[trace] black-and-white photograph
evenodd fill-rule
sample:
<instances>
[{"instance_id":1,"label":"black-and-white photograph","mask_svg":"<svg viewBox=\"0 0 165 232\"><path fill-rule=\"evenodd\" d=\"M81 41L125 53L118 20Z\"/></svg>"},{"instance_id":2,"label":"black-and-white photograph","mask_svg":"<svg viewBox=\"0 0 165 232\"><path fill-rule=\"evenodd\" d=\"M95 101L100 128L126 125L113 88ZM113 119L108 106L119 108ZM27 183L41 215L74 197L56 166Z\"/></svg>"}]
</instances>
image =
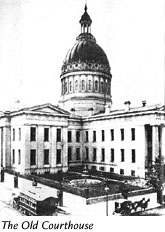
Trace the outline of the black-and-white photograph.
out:
<instances>
[{"instance_id":1,"label":"black-and-white photograph","mask_svg":"<svg viewBox=\"0 0 165 232\"><path fill-rule=\"evenodd\" d=\"M81 216L85 217L120 216L160 216L165 215L165 103L164 58L164 0L0 0L0 217L27 216ZM37 229L37 223L31 226L27 222L22 224L22 229ZM53 229L53 225L45 221L42 225L42 229L46 230ZM3 224L3 229L13 229L14 225L8 221ZM63 225L69 229L80 227L70 223ZM84 229L92 229L92 225L88 223L81 225Z\"/></svg>"}]
</instances>

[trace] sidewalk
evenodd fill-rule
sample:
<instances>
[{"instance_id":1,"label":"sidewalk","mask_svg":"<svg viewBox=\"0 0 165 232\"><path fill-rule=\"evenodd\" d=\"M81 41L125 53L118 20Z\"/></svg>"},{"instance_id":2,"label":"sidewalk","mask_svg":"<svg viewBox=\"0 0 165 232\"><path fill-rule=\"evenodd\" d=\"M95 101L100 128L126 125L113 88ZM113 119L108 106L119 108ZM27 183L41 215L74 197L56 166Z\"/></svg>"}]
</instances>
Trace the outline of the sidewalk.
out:
<instances>
[{"instance_id":1,"label":"sidewalk","mask_svg":"<svg viewBox=\"0 0 165 232\"><path fill-rule=\"evenodd\" d=\"M15 189L11 187L10 187L5 183L4 182L2 183L1 181L0 186L0 201L7 204L8 205L12 206L13 199L14 197L19 195L19 189Z\"/></svg>"}]
</instances>

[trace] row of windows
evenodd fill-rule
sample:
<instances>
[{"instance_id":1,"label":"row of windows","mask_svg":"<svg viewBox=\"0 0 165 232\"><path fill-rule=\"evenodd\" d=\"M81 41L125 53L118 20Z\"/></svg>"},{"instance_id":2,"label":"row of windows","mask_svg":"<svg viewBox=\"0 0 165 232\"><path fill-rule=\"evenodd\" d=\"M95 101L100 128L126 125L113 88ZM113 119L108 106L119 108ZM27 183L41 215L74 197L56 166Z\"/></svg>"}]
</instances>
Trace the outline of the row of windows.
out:
<instances>
[{"instance_id":1,"label":"row of windows","mask_svg":"<svg viewBox=\"0 0 165 232\"><path fill-rule=\"evenodd\" d=\"M16 130L17 129L13 128L13 141L17 140L16 139ZM19 128L18 131L18 140L21 141L21 128Z\"/></svg>"},{"instance_id":2,"label":"row of windows","mask_svg":"<svg viewBox=\"0 0 165 232\"><path fill-rule=\"evenodd\" d=\"M135 139L135 128L131 128L131 140L134 141ZM111 129L110 131L110 135L111 141L114 141L115 137L114 133L114 129ZM124 133L124 129L120 129L121 137L121 141L124 141L125 136ZM72 142L72 131L68 131L68 142ZM76 142L80 142L80 131L76 131ZM85 142L89 142L89 131L85 131ZM105 141L105 132L103 129L101 132L101 141ZM96 142L96 131L93 131L93 140L91 141Z\"/></svg>"},{"instance_id":3,"label":"row of windows","mask_svg":"<svg viewBox=\"0 0 165 232\"><path fill-rule=\"evenodd\" d=\"M68 147L68 161L71 161L72 159L72 147ZM80 161L80 148L76 148L76 161Z\"/></svg>"},{"instance_id":4,"label":"row of windows","mask_svg":"<svg viewBox=\"0 0 165 232\"><path fill-rule=\"evenodd\" d=\"M30 164L31 166L36 165L36 149L31 149L30 152ZM49 149L45 149L44 152L44 165L48 165L50 164ZM56 163L59 164L61 164L61 149L57 149Z\"/></svg>"},{"instance_id":5,"label":"row of windows","mask_svg":"<svg viewBox=\"0 0 165 232\"><path fill-rule=\"evenodd\" d=\"M31 149L30 154L30 165L36 165L36 149ZM49 149L44 149L44 164L47 165L48 165L50 161L49 160ZM61 149L57 149L57 157L56 162L57 164L61 164ZM71 161L72 159L72 147L68 147L68 161ZM101 162L104 162L105 160L105 150L103 147L101 150ZM97 149L95 148L93 148L93 156L92 161L96 161L97 159ZM135 163L136 161L136 156L135 149L132 149L132 163ZM80 148L76 148L76 160L79 161L80 159ZM111 155L110 162L114 162L115 160L114 149L111 149ZM124 162L125 160L125 153L124 149L121 149L121 162ZM18 164L21 164L21 151L19 148L18 153ZM89 160L89 149L90 148L86 147L86 155L85 159L88 160ZM12 159L13 164L15 164L15 151L13 148Z\"/></svg>"},{"instance_id":6,"label":"row of windows","mask_svg":"<svg viewBox=\"0 0 165 232\"><path fill-rule=\"evenodd\" d=\"M100 83L100 89L99 86L99 82L96 80L93 87L95 91L105 92L110 93L110 84L107 82L104 83L102 80ZM68 83L67 82L63 82L62 84L62 88L63 94L67 93L68 92L72 92L73 90L73 83L71 80L68 87ZM87 87L86 86L86 82L87 81L83 80L81 82L81 90L84 91L85 91ZM78 80L76 80L75 83L74 87L75 91L78 91L79 89ZM88 82L88 90L92 90L92 82L90 79Z\"/></svg>"},{"instance_id":7,"label":"row of windows","mask_svg":"<svg viewBox=\"0 0 165 232\"><path fill-rule=\"evenodd\" d=\"M36 141L36 127L31 127L30 130L30 141ZM49 141L49 128L44 128L44 142ZM57 142L61 142L61 129L57 128ZM131 139L134 140L135 140L135 128L131 128ZM114 141L115 138L114 133L114 129L111 129L110 131L111 141ZM72 142L72 131L68 131L68 142ZM76 142L80 142L80 131L76 131ZM87 131L85 131L85 142L89 142L89 132ZM105 132L103 129L101 132L101 140L104 141L105 141ZM121 139L123 142L124 138L124 129L120 129L121 135ZM18 134L18 138L20 142L21 140L21 128L19 128ZM93 142L96 142L96 131L93 131ZM16 137L15 129L13 129L13 141L15 141Z\"/></svg>"},{"instance_id":8,"label":"row of windows","mask_svg":"<svg viewBox=\"0 0 165 232\"><path fill-rule=\"evenodd\" d=\"M16 162L16 156L14 148L12 151L12 164L14 165ZM22 150L18 149L18 164L21 164L21 151Z\"/></svg>"},{"instance_id":9,"label":"row of windows","mask_svg":"<svg viewBox=\"0 0 165 232\"><path fill-rule=\"evenodd\" d=\"M68 142L72 142L72 131L68 131ZM80 142L80 131L76 131L76 142Z\"/></svg>"},{"instance_id":10,"label":"row of windows","mask_svg":"<svg viewBox=\"0 0 165 232\"><path fill-rule=\"evenodd\" d=\"M120 169L120 175L124 175L125 171L124 169ZM135 170L131 170L131 176L135 176ZM100 172L101 171L105 171L105 167L99 167ZM113 173L115 172L113 167L110 167L110 172ZM92 170L96 170L96 166L92 166L92 168L91 166Z\"/></svg>"},{"instance_id":11,"label":"row of windows","mask_svg":"<svg viewBox=\"0 0 165 232\"><path fill-rule=\"evenodd\" d=\"M36 127L31 127L30 130L30 141L36 141ZM50 138L49 133L49 128L44 128L44 140L45 142L49 141L49 136ZM57 131L57 142L61 142L61 129L58 128Z\"/></svg>"},{"instance_id":12,"label":"row of windows","mask_svg":"<svg viewBox=\"0 0 165 232\"><path fill-rule=\"evenodd\" d=\"M131 162L134 163L136 162L136 153L135 149L132 149L131 152ZM110 152L110 162L115 162L115 150L112 148ZM93 148L93 153L92 160L94 163L97 159L97 149L95 148ZM101 151L101 162L105 162L105 148L102 148ZM71 161L72 159L72 147L68 147L68 160ZM121 158L120 161L123 162L125 162L125 150L123 149L120 150L121 154ZM89 149L87 146L85 149L85 160L88 161L89 159ZM76 160L79 160L80 158L80 149L81 148L77 148L76 147ZM77 157L77 153L78 153L79 154ZM78 152L77 151L77 149L78 149Z\"/></svg>"}]
</instances>

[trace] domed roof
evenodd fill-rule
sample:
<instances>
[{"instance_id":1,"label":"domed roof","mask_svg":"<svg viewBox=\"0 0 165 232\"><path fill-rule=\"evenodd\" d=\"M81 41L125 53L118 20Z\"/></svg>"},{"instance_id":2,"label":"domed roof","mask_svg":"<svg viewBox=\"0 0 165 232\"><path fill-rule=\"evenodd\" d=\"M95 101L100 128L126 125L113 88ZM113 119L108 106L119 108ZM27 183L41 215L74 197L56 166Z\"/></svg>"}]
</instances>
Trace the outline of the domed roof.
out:
<instances>
[{"instance_id":1,"label":"domed roof","mask_svg":"<svg viewBox=\"0 0 165 232\"><path fill-rule=\"evenodd\" d=\"M69 50L64 61L65 66L67 64L78 62L93 63L95 63L104 64L109 66L109 63L106 55L102 48L96 43L94 39L90 38L86 38L87 39L82 38L82 33L78 38L78 42ZM89 33L88 36L89 37Z\"/></svg>"},{"instance_id":2,"label":"domed roof","mask_svg":"<svg viewBox=\"0 0 165 232\"><path fill-rule=\"evenodd\" d=\"M95 39L93 35L91 33L91 25L92 21L90 17L87 12L87 7L85 4L85 11L80 20L81 28L81 34L77 37L77 41L74 45L68 52L64 60L64 62L62 68L62 74L79 70L82 70L100 71L107 73L109 76L110 72L110 67L108 59L103 49L97 44Z\"/></svg>"}]
</instances>

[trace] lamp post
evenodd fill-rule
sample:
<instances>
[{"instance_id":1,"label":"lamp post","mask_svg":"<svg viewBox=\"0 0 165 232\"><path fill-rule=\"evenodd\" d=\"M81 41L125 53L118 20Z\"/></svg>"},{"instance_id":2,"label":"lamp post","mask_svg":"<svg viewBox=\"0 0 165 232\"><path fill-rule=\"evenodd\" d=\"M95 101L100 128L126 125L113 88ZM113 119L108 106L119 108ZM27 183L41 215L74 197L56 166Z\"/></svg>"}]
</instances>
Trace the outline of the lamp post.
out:
<instances>
[{"instance_id":1,"label":"lamp post","mask_svg":"<svg viewBox=\"0 0 165 232\"><path fill-rule=\"evenodd\" d=\"M86 176L88 172L86 164L83 171L83 172L85 175L85 182L84 182L86 185Z\"/></svg>"},{"instance_id":2,"label":"lamp post","mask_svg":"<svg viewBox=\"0 0 165 232\"><path fill-rule=\"evenodd\" d=\"M83 172L85 175L84 187L85 186L86 186L86 184L87 180L86 180L88 172L86 164L83 171ZM89 196L89 188L88 187L85 187L85 195L87 199Z\"/></svg>"},{"instance_id":3,"label":"lamp post","mask_svg":"<svg viewBox=\"0 0 165 232\"><path fill-rule=\"evenodd\" d=\"M108 216L108 195L109 187L107 185L108 180L106 178L106 184L105 188L106 194L106 216Z\"/></svg>"}]
</instances>

